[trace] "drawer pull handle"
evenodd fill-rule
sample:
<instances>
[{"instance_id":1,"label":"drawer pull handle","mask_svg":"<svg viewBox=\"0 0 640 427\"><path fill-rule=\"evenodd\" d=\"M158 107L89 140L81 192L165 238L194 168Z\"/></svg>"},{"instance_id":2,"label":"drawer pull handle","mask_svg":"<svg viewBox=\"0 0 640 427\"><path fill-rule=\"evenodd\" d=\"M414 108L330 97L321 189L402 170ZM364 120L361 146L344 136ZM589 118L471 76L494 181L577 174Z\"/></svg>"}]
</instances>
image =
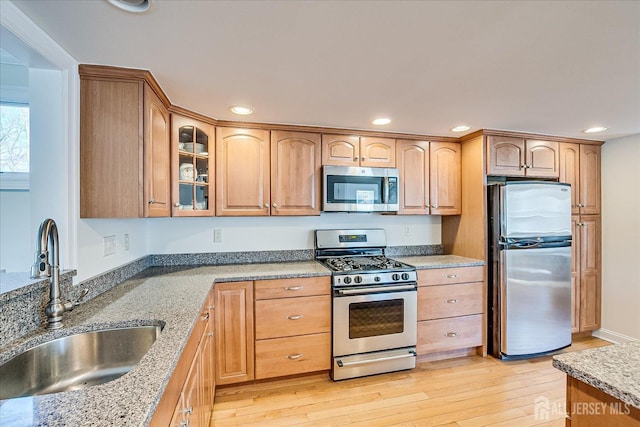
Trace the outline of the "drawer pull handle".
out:
<instances>
[{"instance_id":1,"label":"drawer pull handle","mask_svg":"<svg viewBox=\"0 0 640 427\"><path fill-rule=\"evenodd\" d=\"M449 332L444 335L447 337L457 337L458 335L458 333L454 332Z\"/></svg>"},{"instance_id":2,"label":"drawer pull handle","mask_svg":"<svg viewBox=\"0 0 640 427\"><path fill-rule=\"evenodd\" d=\"M293 320L298 320L303 318L305 316L301 315L293 315L289 316L286 316L286 319Z\"/></svg>"},{"instance_id":3,"label":"drawer pull handle","mask_svg":"<svg viewBox=\"0 0 640 427\"><path fill-rule=\"evenodd\" d=\"M292 286L283 288L285 290L292 291L296 291L301 290L305 287L301 286Z\"/></svg>"},{"instance_id":4,"label":"drawer pull handle","mask_svg":"<svg viewBox=\"0 0 640 427\"><path fill-rule=\"evenodd\" d=\"M449 274L451 275L446 275L443 277L453 279L453 278L457 278L460 276L457 274Z\"/></svg>"},{"instance_id":5,"label":"drawer pull handle","mask_svg":"<svg viewBox=\"0 0 640 427\"><path fill-rule=\"evenodd\" d=\"M295 354L286 356L287 359L294 360L299 359L304 355L301 353L297 353L299 354Z\"/></svg>"},{"instance_id":6,"label":"drawer pull handle","mask_svg":"<svg viewBox=\"0 0 640 427\"><path fill-rule=\"evenodd\" d=\"M202 321L204 321L208 320L210 316L209 312L208 312L204 314L201 318Z\"/></svg>"},{"instance_id":7,"label":"drawer pull handle","mask_svg":"<svg viewBox=\"0 0 640 427\"><path fill-rule=\"evenodd\" d=\"M446 300L446 303L451 304L459 303L457 302L460 300L456 299L450 299Z\"/></svg>"}]
</instances>

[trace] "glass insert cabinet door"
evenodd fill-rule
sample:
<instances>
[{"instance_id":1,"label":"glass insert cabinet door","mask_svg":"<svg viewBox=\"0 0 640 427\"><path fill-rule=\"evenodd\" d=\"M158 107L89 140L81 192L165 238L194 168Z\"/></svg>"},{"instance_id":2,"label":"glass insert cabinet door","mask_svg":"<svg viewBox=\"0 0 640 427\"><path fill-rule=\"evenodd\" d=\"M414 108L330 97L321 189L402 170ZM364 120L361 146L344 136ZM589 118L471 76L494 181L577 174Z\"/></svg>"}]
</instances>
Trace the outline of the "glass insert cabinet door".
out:
<instances>
[{"instance_id":1,"label":"glass insert cabinet door","mask_svg":"<svg viewBox=\"0 0 640 427\"><path fill-rule=\"evenodd\" d=\"M172 136L171 140L172 148L172 197L173 205L172 212L173 216L212 216L215 211L213 191L214 185L214 175L210 173L213 169L215 149L214 145L215 137L215 127L204 122L177 114L172 114Z\"/></svg>"}]
</instances>

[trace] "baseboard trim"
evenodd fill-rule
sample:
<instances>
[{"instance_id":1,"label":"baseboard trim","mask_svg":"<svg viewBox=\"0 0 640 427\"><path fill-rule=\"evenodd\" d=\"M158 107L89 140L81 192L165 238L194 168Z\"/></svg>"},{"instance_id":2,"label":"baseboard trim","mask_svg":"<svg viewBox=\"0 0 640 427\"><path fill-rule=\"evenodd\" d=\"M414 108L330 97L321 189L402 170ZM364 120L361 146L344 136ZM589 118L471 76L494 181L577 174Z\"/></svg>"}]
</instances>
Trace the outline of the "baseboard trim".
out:
<instances>
[{"instance_id":1,"label":"baseboard trim","mask_svg":"<svg viewBox=\"0 0 640 427\"><path fill-rule=\"evenodd\" d=\"M592 332L592 336L611 342L615 344L620 344L628 342L637 341L637 339L629 336L605 329L601 328Z\"/></svg>"}]
</instances>

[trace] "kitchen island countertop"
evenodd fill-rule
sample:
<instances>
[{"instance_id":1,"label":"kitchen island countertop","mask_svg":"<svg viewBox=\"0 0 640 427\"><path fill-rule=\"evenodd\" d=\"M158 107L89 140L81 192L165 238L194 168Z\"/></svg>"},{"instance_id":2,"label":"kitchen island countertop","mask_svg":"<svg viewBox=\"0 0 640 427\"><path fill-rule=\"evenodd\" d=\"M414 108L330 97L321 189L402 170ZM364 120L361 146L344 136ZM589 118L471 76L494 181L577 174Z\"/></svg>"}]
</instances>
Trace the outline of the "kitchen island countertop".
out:
<instances>
[{"instance_id":1,"label":"kitchen island countertop","mask_svg":"<svg viewBox=\"0 0 640 427\"><path fill-rule=\"evenodd\" d=\"M553 366L570 376L596 388L621 401L640 409L640 341L635 341L622 344L608 346L557 355L553 357Z\"/></svg>"}]
</instances>

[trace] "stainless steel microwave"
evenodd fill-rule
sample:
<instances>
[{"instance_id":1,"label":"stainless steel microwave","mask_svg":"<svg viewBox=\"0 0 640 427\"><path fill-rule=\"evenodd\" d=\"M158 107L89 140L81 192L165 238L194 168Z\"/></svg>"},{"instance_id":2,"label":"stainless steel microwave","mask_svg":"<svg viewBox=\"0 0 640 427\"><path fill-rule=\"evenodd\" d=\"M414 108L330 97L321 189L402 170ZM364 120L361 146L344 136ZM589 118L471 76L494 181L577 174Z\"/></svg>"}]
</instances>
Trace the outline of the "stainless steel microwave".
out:
<instances>
[{"instance_id":1,"label":"stainless steel microwave","mask_svg":"<svg viewBox=\"0 0 640 427\"><path fill-rule=\"evenodd\" d=\"M328 212L397 212L399 208L398 195L398 170L394 168L378 168L331 166L323 166L323 211Z\"/></svg>"}]
</instances>

